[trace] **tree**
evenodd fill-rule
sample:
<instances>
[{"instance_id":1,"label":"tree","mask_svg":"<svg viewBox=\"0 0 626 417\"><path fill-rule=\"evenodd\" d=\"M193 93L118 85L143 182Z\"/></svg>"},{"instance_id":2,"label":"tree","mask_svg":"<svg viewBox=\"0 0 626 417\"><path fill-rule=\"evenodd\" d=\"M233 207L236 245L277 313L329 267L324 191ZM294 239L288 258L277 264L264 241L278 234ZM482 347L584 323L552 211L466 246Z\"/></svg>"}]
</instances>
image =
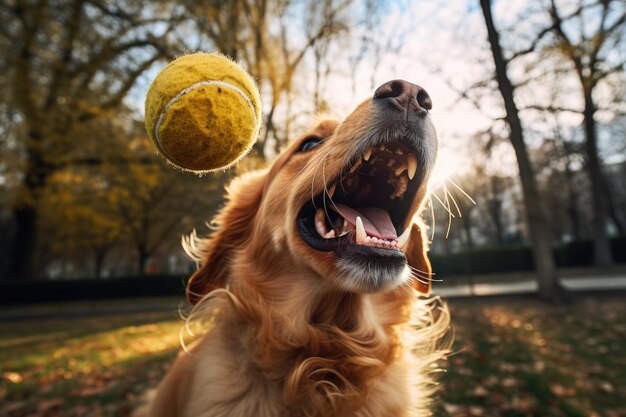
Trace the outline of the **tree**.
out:
<instances>
[{"instance_id":1,"label":"tree","mask_svg":"<svg viewBox=\"0 0 626 417\"><path fill-rule=\"evenodd\" d=\"M70 265L80 278L88 275L87 267L95 279L101 277L106 257L110 250L128 238L125 230L114 214L113 197L103 185L100 178L92 173L91 169L83 167L73 167L66 170L58 171L49 179L49 183L40 199L42 210L40 225L42 236L41 244L43 249L40 274L61 264L65 279L68 275L66 266Z\"/></svg>"},{"instance_id":2,"label":"tree","mask_svg":"<svg viewBox=\"0 0 626 417\"><path fill-rule=\"evenodd\" d=\"M593 216L594 262L596 266L608 266L613 264L609 238L607 232L608 209L607 204L607 183L602 171L602 162L599 155L597 129L595 117L598 109L594 96L596 88L606 78L618 72L623 72L626 64L623 55L616 60L611 57L621 43L623 36L623 29L626 23L626 11L617 14L614 9L623 9L622 1L602 0L589 4L581 0L575 12L565 17L555 0L550 0L549 14L551 19L552 31L556 39L555 49L572 64L581 88L584 104L582 113L586 141L585 146L587 167L592 191ZM575 34L571 34L571 27L576 26Z\"/></svg>"},{"instance_id":3,"label":"tree","mask_svg":"<svg viewBox=\"0 0 626 417\"><path fill-rule=\"evenodd\" d=\"M20 162L21 178L16 200L13 205L13 214L16 227L9 276L14 279L28 279L33 277L37 266L39 198L54 173L69 164L78 146L70 140L75 130L113 112L120 105L142 73L168 54L165 41L179 19L176 8L165 9L162 5L146 1L124 2L97 0L60 0L55 2L41 1L9 0L0 5L0 54L3 67L0 84L5 87L0 102L0 107L11 108L14 114L15 127L10 133L16 145L12 153Z\"/></svg>"},{"instance_id":4,"label":"tree","mask_svg":"<svg viewBox=\"0 0 626 417\"><path fill-rule=\"evenodd\" d=\"M227 3L217 0L188 1L184 3L193 17L200 41L189 48L215 49L243 63L259 84L265 97L265 110L264 131L255 147L255 152L263 158L276 153L289 141L292 128L292 112L290 107L294 97L302 88L295 88L298 71L305 66L307 57L311 56L319 63L331 48L331 43L350 30L350 23L362 13L369 19L374 19L380 6L376 1L368 1L365 8L359 6L355 0L330 0L303 2L292 0L234 0ZM323 75L317 70L316 76ZM321 102L318 97L314 102ZM285 126L280 126L281 120Z\"/></svg>"},{"instance_id":5,"label":"tree","mask_svg":"<svg viewBox=\"0 0 626 417\"><path fill-rule=\"evenodd\" d=\"M523 194L529 232L534 260L538 278L540 297L547 300L559 300L565 295L565 289L559 284L554 260L552 255L551 240L548 221L541 203L540 195L524 138L524 131L519 115L519 111L514 99L514 87L509 78L507 70L509 61L505 59L499 39L499 35L493 20L490 0L480 0L480 5L487 29L488 39L493 58L498 88L503 100L506 114L505 119L510 131L509 138L516 155Z\"/></svg>"},{"instance_id":6,"label":"tree","mask_svg":"<svg viewBox=\"0 0 626 417\"><path fill-rule=\"evenodd\" d=\"M147 137L142 121L131 120L125 133L112 136L111 141L119 151L119 156L104 158L110 162L100 165L98 171L92 172L105 190L108 200L101 210L107 212L109 218L114 219L118 228L123 231L124 239L122 243L134 251L135 271L140 275L145 275L147 260L163 250L171 250L173 245L180 245L180 236L187 233L194 227L205 222L210 213L215 211L222 201L220 192L229 174L217 172L203 177L175 168L154 154L154 148Z\"/></svg>"}]
</instances>

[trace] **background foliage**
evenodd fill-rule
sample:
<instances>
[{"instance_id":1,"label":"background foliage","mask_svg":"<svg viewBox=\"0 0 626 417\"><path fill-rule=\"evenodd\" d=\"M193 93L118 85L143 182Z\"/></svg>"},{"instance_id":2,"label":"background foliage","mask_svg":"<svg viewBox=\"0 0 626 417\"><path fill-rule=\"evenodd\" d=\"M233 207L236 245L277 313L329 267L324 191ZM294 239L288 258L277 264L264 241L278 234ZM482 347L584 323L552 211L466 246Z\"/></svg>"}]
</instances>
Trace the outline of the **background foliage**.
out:
<instances>
[{"instance_id":1,"label":"background foliage","mask_svg":"<svg viewBox=\"0 0 626 417\"><path fill-rule=\"evenodd\" d=\"M201 1L5 0L0 7L0 103L0 278L8 281L47 278L109 277L156 273L187 274L193 267L180 250L179 237L195 228L206 234L205 224L221 204L223 186L235 173L263 166L321 114L341 117L382 82L399 75L426 85L441 105L432 112L442 136L444 174L432 181L433 196L425 213L431 227L434 257L498 246L524 245L552 247L571 242L592 241L593 263L606 266L616 262L607 246L610 238L625 234L626 222L626 125L624 57L625 5L618 1L569 0L529 2L428 2L360 0L265 0ZM264 96L264 129L252 154L233 170L201 177L175 170L158 157L146 138L142 120L142 100L151 78L173 57L194 50L217 50L239 60L258 81ZM502 71L494 63L482 14L491 9L507 74L521 124L530 170L520 172L510 139L515 136L500 93ZM528 232L535 211L544 217L541 237ZM522 178L538 191L529 199Z\"/></svg>"}]
</instances>

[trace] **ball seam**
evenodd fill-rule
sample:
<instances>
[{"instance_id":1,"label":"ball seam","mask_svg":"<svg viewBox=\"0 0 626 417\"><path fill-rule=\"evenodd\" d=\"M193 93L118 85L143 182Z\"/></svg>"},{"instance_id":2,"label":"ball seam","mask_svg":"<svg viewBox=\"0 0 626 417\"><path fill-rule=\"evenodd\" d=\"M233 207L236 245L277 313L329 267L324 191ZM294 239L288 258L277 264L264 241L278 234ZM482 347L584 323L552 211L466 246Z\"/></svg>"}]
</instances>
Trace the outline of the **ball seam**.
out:
<instances>
[{"instance_id":1,"label":"ball seam","mask_svg":"<svg viewBox=\"0 0 626 417\"><path fill-rule=\"evenodd\" d=\"M169 159L174 163L174 159L166 152L161 143L158 131L163 120L168 110L172 106L186 94L195 89L202 86L207 86L216 85L231 89L241 95L248 104L251 110L256 124L257 122L257 117L256 110L254 105L246 93L238 87L232 84L219 80L205 80L203 81L197 82L189 86L182 90L167 103L159 114L154 130L154 135L156 144L160 151Z\"/></svg>"}]
</instances>

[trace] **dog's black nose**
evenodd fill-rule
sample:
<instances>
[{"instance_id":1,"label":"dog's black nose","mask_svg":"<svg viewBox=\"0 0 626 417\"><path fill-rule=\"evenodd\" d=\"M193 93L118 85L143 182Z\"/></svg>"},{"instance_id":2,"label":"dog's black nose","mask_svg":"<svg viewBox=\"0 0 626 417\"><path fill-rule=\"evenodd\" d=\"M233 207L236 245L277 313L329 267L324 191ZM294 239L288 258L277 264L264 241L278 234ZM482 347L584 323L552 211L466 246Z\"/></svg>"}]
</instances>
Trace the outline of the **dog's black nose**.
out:
<instances>
[{"instance_id":1,"label":"dog's black nose","mask_svg":"<svg viewBox=\"0 0 626 417\"><path fill-rule=\"evenodd\" d=\"M419 86L403 80L393 80L385 83L378 87L374 94L374 100L388 104L391 107L401 111L413 111L419 114L425 113L432 108L432 101L426 90Z\"/></svg>"}]
</instances>

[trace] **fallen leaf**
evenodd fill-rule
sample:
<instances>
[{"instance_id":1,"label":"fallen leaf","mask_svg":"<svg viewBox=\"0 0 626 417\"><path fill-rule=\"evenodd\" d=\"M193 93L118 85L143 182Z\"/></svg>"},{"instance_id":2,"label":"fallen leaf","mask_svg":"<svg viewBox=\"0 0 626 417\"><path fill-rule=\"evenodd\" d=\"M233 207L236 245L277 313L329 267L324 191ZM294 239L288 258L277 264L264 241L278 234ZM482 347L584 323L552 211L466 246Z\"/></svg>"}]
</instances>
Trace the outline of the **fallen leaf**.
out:
<instances>
[{"instance_id":1,"label":"fallen leaf","mask_svg":"<svg viewBox=\"0 0 626 417\"><path fill-rule=\"evenodd\" d=\"M468 411L471 416L480 417L484 415L484 410L482 407L476 406L470 406Z\"/></svg>"},{"instance_id":2,"label":"fallen leaf","mask_svg":"<svg viewBox=\"0 0 626 417\"><path fill-rule=\"evenodd\" d=\"M515 387L518 383L518 382L515 378L511 377L508 377L502 380L502 386L507 387Z\"/></svg>"},{"instance_id":3,"label":"fallen leaf","mask_svg":"<svg viewBox=\"0 0 626 417\"><path fill-rule=\"evenodd\" d=\"M459 405L447 403L444 403L443 406L446 412L450 414L453 414L459 412L461 408Z\"/></svg>"},{"instance_id":4,"label":"fallen leaf","mask_svg":"<svg viewBox=\"0 0 626 417\"><path fill-rule=\"evenodd\" d=\"M612 392L613 394L615 390L613 385L609 382L604 381L600 383L600 388L603 392L611 394Z\"/></svg>"},{"instance_id":5,"label":"fallen leaf","mask_svg":"<svg viewBox=\"0 0 626 417\"><path fill-rule=\"evenodd\" d=\"M63 405L63 400L58 398L57 399L43 400L37 405L37 409L38 413L42 415L46 415L61 408Z\"/></svg>"},{"instance_id":6,"label":"fallen leaf","mask_svg":"<svg viewBox=\"0 0 626 417\"><path fill-rule=\"evenodd\" d=\"M482 397L486 397L488 394L488 392L483 386L479 385L477 386L476 386L473 392L473 396L481 398Z\"/></svg>"},{"instance_id":7,"label":"fallen leaf","mask_svg":"<svg viewBox=\"0 0 626 417\"><path fill-rule=\"evenodd\" d=\"M514 397L511 404L514 409L520 412L525 413L530 413L536 407L536 402L534 398L530 396L526 395L521 395L523 396L518 396Z\"/></svg>"},{"instance_id":8,"label":"fallen leaf","mask_svg":"<svg viewBox=\"0 0 626 417\"><path fill-rule=\"evenodd\" d=\"M550 387L550 392L551 390L552 394L558 397L571 397L575 395L576 391L574 388L568 388L563 386L559 384L552 384Z\"/></svg>"},{"instance_id":9,"label":"fallen leaf","mask_svg":"<svg viewBox=\"0 0 626 417\"><path fill-rule=\"evenodd\" d=\"M19 373L13 372L7 372L2 376L6 379L11 382L15 384L19 384L23 381L23 377Z\"/></svg>"}]
</instances>

